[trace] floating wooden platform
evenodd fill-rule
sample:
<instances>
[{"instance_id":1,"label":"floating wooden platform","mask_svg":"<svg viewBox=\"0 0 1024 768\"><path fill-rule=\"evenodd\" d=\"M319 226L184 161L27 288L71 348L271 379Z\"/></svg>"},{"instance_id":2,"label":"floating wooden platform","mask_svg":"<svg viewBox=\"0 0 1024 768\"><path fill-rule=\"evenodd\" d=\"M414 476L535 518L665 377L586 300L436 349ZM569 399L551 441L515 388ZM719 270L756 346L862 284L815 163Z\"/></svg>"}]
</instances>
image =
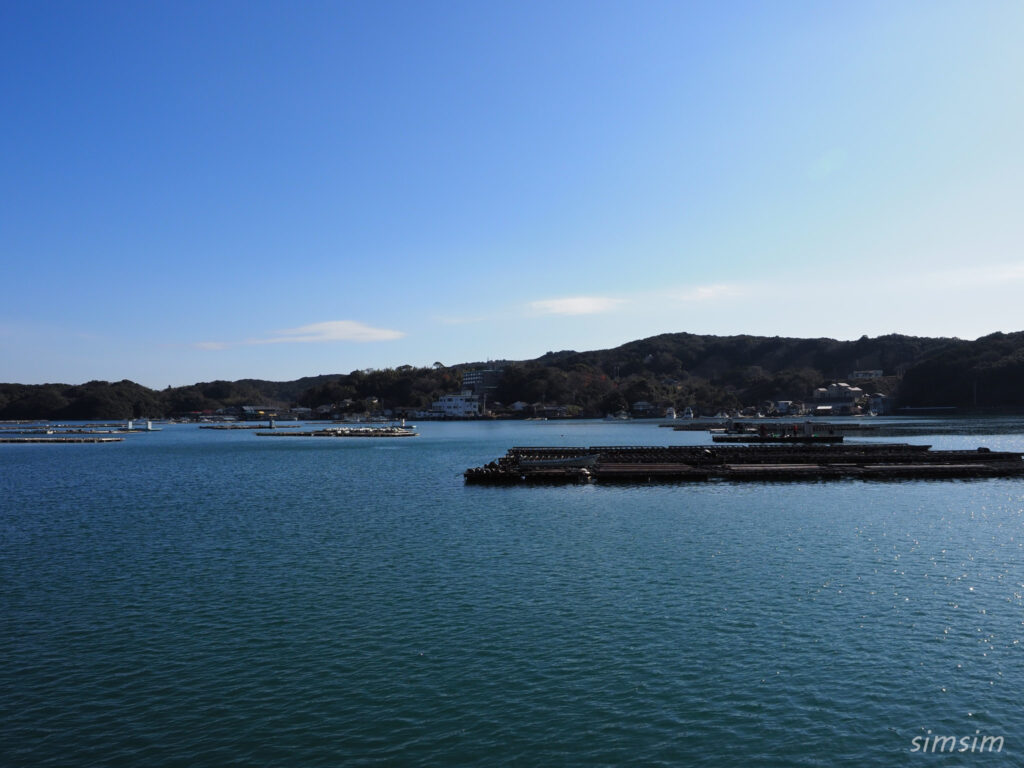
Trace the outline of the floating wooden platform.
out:
<instances>
[{"instance_id":1,"label":"floating wooden platform","mask_svg":"<svg viewBox=\"0 0 1024 768\"><path fill-rule=\"evenodd\" d=\"M815 434L824 433L835 434L871 432L879 430L881 425L858 422L828 422L817 419L806 419L785 421L756 419L723 419L719 420L685 421L683 423L667 422L658 426L672 427L676 431L705 431L724 428L734 432L758 434L762 431L769 433L777 433L792 432L795 427L802 432L808 424Z\"/></svg>"},{"instance_id":2,"label":"floating wooden platform","mask_svg":"<svg viewBox=\"0 0 1024 768\"><path fill-rule=\"evenodd\" d=\"M712 434L712 441L716 443L776 443L780 444L809 443L835 444L842 443L845 438L841 435L804 435L798 434L764 435L754 434Z\"/></svg>"},{"instance_id":3,"label":"floating wooden platform","mask_svg":"<svg viewBox=\"0 0 1024 768\"><path fill-rule=\"evenodd\" d=\"M293 424L269 426L266 424L239 424L231 423L229 424L212 424L200 425L198 429L215 430L252 430L285 429L298 429L302 425Z\"/></svg>"},{"instance_id":4,"label":"floating wooden platform","mask_svg":"<svg viewBox=\"0 0 1024 768\"><path fill-rule=\"evenodd\" d=\"M52 437L0 437L0 443L28 443L45 444L58 443L62 444L79 443L105 443L124 442L124 437L99 437L77 436L73 437L57 436Z\"/></svg>"},{"instance_id":5,"label":"floating wooden platform","mask_svg":"<svg viewBox=\"0 0 1024 768\"><path fill-rule=\"evenodd\" d=\"M839 478L885 479L894 478L930 478L935 479L1024 476L1024 461L1020 452L995 452L987 449L931 451L930 446L905 444L819 445L787 445L741 446L613 446L591 447L518 447L510 449L505 456L485 466L466 470L464 475L466 483L497 484L592 482L627 482L737 480L813 480Z\"/></svg>"},{"instance_id":6,"label":"floating wooden platform","mask_svg":"<svg viewBox=\"0 0 1024 768\"><path fill-rule=\"evenodd\" d=\"M658 424L659 428L671 428L675 431L706 431L716 428L724 428L727 420L723 419L705 420L678 419L676 420L663 422Z\"/></svg>"},{"instance_id":7,"label":"floating wooden platform","mask_svg":"<svg viewBox=\"0 0 1024 768\"><path fill-rule=\"evenodd\" d=\"M326 437L330 438L349 437L407 437L418 436L417 432L401 427L348 427L344 428L329 428L311 431L293 432L280 432L274 431L256 432L256 436L295 437Z\"/></svg>"}]
</instances>

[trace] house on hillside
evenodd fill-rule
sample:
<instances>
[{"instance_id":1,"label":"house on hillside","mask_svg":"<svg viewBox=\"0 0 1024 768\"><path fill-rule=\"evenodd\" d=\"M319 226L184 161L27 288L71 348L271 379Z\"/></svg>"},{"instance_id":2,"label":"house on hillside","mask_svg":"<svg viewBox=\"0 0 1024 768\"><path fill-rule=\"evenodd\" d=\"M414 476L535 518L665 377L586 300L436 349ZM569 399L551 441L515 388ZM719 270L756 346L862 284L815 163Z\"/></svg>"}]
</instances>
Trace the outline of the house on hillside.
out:
<instances>
[{"instance_id":1,"label":"house on hillside","mask_svg":"<svg viewBox=\"0 0 1024 768\"><path fill-rule=\"evenodd\" d=\"M244 420L265 420L276 416L278 411L278 407L271 405L248 405L241 406L239 417Z\"/></svg>"},{"instance_id":2,"label":"house on hillside","mask_svg":"<svg viewBox=\"0 0 1024 768\"><path fill-rule=\"evenodd\" d=\"M860 412L860 402L865 395L864 391L858 387L852 387L844 382L831 383L826 387L820 387L814 391L815 414L820 415L827 411L828 415L848 415Z\"/></svg>"}]
</instances>

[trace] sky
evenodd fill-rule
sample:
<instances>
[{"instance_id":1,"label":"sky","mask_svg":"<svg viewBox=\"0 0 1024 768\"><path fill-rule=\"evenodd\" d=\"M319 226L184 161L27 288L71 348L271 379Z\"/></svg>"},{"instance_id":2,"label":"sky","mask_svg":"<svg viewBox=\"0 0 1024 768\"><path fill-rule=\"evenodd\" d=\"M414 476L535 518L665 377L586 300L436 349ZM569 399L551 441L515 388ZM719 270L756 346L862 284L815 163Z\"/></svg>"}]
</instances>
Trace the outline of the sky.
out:
<instances>
[{"instance_id":1,"label":"sky","mask_svg":"<svg viewBox=\"0 0 1024 768\"><path fill-rule=\"evenodd\" d=\"M0 0L0 381L30 383L131 379L156 389L218 379L289 379L368 368L533 358L548 351L602 349L664 332L847 338L895 333L969 338L1024 329L1024 8L1021 2L685 2L574 0L363 2L69 2Z\"/></svg>"}]
</instances>

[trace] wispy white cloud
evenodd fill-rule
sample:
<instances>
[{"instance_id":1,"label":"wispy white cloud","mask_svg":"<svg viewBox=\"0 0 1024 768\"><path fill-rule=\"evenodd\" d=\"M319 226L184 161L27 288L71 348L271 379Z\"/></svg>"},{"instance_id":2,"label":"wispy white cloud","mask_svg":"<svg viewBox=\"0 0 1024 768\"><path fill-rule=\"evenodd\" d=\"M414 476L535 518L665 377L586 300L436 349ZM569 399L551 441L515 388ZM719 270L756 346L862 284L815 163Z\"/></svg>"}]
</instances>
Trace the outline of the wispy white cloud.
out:
<instances>
[{"instance_id":1,"label":"wispy white cloud","mask_svg":"<svg viewBox=\"0 0 1024 768\"><path fill-rule=\"evenodd\" d=\"M598 314L612 311L624 303L624 299L604 297L580 296L555 299L533 301L528 305L531 312L539 314L578 315Z\"/></svg>"},{"instance_id":2,"label":"wispy white cloud","mask_svg":"<svg viewBox=\"0 0 1024 768\"><path fill-rule=\"evenodd\" d=\"M275 331L268 337L260 338L253 338L238 342L207 341L196 343L195 347L208 350L221 350L232 346L294 343L323 343L348 341L360 343L393 340L404 337L406 333L399 331L372 327L359 322L343 320L316 323L290 329Z\"/></svg>"},{"instance_id":3,"label":"wispy white cloud","mask_svg":"<svg viewBox=\"0 0 1024 768\"><path fill-rule=\"evenodd\" d=\"M344 320L323 322L274 332L269 338L248 340L249 344L297 343L316 343L341 341L368 342L392 340L404 337L405 333L393 330L374 328L358 322Z\"/></svg>"}]
</instances>

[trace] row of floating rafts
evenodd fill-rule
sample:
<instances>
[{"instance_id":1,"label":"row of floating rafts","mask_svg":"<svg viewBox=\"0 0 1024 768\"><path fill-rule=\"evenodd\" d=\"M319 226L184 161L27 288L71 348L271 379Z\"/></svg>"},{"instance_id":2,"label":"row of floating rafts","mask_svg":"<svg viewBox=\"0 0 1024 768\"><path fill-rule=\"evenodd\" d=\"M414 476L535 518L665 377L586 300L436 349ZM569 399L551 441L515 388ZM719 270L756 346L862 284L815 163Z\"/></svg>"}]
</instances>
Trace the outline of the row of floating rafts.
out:
<instances>
[{"instance_id":1,"label":"row of floating rafts","mask_svg":"<svg viewBox=\"0 0 1024 768\"><path fill-rule=\"evenodd\" d=\"M123 425L116 423L98 423L89 425L71 424L40 424L36 423L23 425L4 425L0 434L6 436L14 435L35 436L84 436L115 435L133 433L161 431L152 426L152 422L147 420L145 429L137 429L134 425L134 420L129 420Z\"/></svg>"},{"instance_id":2,"label":"row of floating rafts","mask_svg":"<svg viewBox=\"0 0 1024 768\"><path fill-rule=\"evenodd\" d=\"M412 429L401 426L368 426L366 427L342 427L328 428L314 432L314 436L413 436L417 434Z\"/></svg>"},{"instance_id":3,"label":"row of floating rafts","mask_svg":"<svg viewBox=\"0 0 1024 768\"><path fill-rule=\"evenodd\" d=\"M1014 476L1024 475L1024 463L1020 452L993 452L988 449L931 452L930 447L904 444L871 444L856 446L751 446L722 448L693 446L607 447L547 449L513 448L503 457L484 466L466 470L464 477L470 483L510 483L536 481L567 482L585 480L634 481L732 479L818 479L848 477L879 478L932 478Z\"/></svg>"},{"instance_id":4,"label":"row of floating rafts","mask_svg":"<svg viewBox=\"0 0 1024 768\"><path fill-rule=\"evenodd\" d=\"M402 426L367 426L363 427L347 426L345 427L332 427L300 432L282 432L278 431L256 432L256 436L284 436L307 437L409 437L418 435L413 428Z\"/></svg>"}]
</instances>

